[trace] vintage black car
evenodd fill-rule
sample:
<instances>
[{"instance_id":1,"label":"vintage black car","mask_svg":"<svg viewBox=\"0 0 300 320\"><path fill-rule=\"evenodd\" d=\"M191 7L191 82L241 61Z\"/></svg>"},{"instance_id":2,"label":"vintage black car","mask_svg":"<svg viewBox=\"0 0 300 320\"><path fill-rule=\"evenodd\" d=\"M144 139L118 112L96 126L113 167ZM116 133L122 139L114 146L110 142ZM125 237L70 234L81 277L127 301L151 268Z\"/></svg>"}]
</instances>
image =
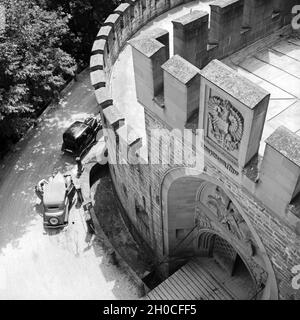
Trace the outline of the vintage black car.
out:
<instances>
[{"instance_id":1,"label":"vintage black car","mask_svg":"<svg viewBox=\"0 0 300 320\"><path fill-rule=\"evenodd\" d=\"M72 154L76 157L82 157L96 141L98 131L102 129L101 119L96 116L92 116L94 117L90 117L83 121L76 121L64 132L63 136L63 140L62 151L68 152Z\"/></svg>"},{"instance_id":2,"label":"vintage black car","mask_svg":"<svg viewBox=\"0 0 300 320\"><path fill-rule=\"evenodd\" d=\"M44 185L43 197L44 215L43 214L45 228L59 228L63 227L68 224L69 212L71 206L75 191L75 187L73 183L72 179L70 175L65 176L58 172L55 177L51 179L48 183Z\"/></svg>"}]
</instances>

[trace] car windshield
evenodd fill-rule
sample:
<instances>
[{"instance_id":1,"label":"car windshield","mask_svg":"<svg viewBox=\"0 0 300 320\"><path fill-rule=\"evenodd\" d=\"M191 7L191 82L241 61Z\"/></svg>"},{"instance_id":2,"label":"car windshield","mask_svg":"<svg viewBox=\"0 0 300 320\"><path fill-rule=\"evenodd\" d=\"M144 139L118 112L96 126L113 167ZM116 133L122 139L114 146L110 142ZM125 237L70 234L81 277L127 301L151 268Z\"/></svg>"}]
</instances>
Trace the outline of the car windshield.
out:
<instances>
[{"instance_id":1,"label":"car windshield","mask_svg":"<svg viewBox=\"0 0 300 320\"><path fill-rule=\"evenodd\" d=\"M60 205L49 205L45 206L46 210L46 211L50 211L54 212L61 211L64 209L64 205L62 204Z\"/></svg>"}]
</instances>

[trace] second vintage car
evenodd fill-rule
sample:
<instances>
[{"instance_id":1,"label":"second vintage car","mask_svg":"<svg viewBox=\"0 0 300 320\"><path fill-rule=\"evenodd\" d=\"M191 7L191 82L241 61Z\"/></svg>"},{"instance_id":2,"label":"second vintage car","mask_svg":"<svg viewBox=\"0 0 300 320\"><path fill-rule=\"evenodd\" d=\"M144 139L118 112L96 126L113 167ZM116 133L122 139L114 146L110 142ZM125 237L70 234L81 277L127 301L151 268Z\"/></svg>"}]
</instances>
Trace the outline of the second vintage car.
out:
<instances>
[{"instance_id":1,"label":"second vintage car","mask_svg":"<svg viewBox=\"0 0 300 320\"><path fill-rule=\"evenodd\" d=\"M72 179L69 175L65 176L60 173L58 173L44 185L43 196L44 216L43 214L45 228L58 228L63 227L68 224L69 212L75 192L75 188Z\"/></svg>"}]
</instances>

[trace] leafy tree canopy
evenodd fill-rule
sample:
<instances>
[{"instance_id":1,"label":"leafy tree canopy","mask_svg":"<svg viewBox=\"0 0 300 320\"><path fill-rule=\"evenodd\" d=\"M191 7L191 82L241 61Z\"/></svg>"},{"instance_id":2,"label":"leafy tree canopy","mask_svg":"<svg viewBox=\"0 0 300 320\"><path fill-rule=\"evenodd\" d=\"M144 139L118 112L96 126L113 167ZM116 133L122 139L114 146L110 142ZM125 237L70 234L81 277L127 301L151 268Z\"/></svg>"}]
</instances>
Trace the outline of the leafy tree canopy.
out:
<instances>
[{"instance_id":1,"label":"leafy tree canopy","mask_svg":"<svg viewBox=\"0 0 300 320\"><path fill-rule=\"evenodd\" d=\"M12 142L17 141L52 98L57 97L59 91L68 79L74 75L76 71L80 70L88 65L92 45L99 28L106 18L121 1L117 0L0 0L0 4L5 7L6 21L4 31L0 31L0 151Z\"/></svg>"},{"instance_id":2,"label":"leafy tree canopy","mask_svg":"<svg viewBox=\"0 0 300 320\"><path fill-rule=\"evenodd\" d=\"M107 17L121 2L121 0L44 0L38 1L45 7L52 10L61 10L70 15L69 26L71 31L69 41L64 42L63 46L64 50L70 53L77 61L81 67L86 65L89 61L91 48L96 35L100 27Z\"/></svg>"},{"instance_id":3,"label":"leafy tree canopy","mask_svg":"<svg viewBox=\"0 0 300 320\"><path fill-rule=\"evenodd\" d=\"M69 28L68 24L70 17L61 10L51 11L41 7L36 1L28 0L3 0L2 3L5 7L6 22L4 31L1 35L0 42L0 145L3 140L11 138L14 140L18 134L14 123L20 119L30 116L30 113L37 112L44 107L47 102L56 95L65 82L68 77L73 76L76 70L76 63L74 59L62 49L62 45L69 32Z\"/></svg>"}]
</instances>

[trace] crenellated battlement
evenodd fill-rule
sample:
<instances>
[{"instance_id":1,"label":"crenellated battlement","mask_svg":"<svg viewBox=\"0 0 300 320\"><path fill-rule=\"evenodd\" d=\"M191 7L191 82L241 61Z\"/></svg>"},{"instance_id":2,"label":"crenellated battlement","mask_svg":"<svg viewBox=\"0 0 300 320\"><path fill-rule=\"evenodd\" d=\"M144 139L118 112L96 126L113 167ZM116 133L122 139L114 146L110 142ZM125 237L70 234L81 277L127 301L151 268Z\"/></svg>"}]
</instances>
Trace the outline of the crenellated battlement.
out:
<instances>
[{"instance_id":1,"label":"crenellated battlement","mask_svg":"<svg viewBox=\"0 0 300 320\"><path fill-rule=\"evenodd\" d=\"M266 36L279 29L291 21L291 11L292 7L297 1L287 1L269 0L265 1L259 0L220 0L213 2L210 6L211 10L209 20L208 13L202 12L192 12L180 18L173 21L174 29L174 54L179 54L192 63L201 68L205 66L208 62L214 59L221 59L246 46Z\"/></svg>"},{"instance_id":2,"label":"crenellated battlement","mask_svg":"<svg viewBox=\"0 0 300 320\"><path fill-rule=\"evenodd\" d=\"M155 38L158 31L154 29L149 37L137 37L129 42L132 46L137 98L140 103L164 122L171 128L181 129L190 128L204 130L204 142L206 154L212 161L216 161L234 180L243 185L270 208L281 215L285 216L295 198L300 194L299 177L298 171L300 167L295 163L286 162L286 172L278 178L273 172L283 172L281 165L289 156L287 150L272 149L270 141L274 141L273 135L279 140L282 134L287 140L293 141L294 148L299 149L300 137L287 130L278 129L266 142L267 146L261 164L254 160L259 157L258 152L261 140L269 102L270 94L259 86L253 83L223 63L214 59L201 70L177 54L167 60L167 48ZM206 21L206 15L199 11L190 13L176 20L175 25L187 26L189 35L182 43L186 43L183 53L187 52L188 43L192 41L192 47L196 47L191 31L192 27L201 28L202 24L198 19ZM223 0L217 4L223 10L228 9ZM283 177L290 176L292 183L289 179L285 183L292 188L286 188ZM239 8L236 1L231 1L229 5ZM178 35L174 31L174 41ZM297 219L289 218L297 224Z\"/></svg>"},{"instance_id":3,"label":"crenellated battlement","mask_svg":"<svg viewBox=\"0 0 300 320\"><path fill-rule=\"evenodd\" d=\"M137 38L130 41L133 52L137 91L137 99L172 127L181 128L195 127L202 128L206 127L203 122L205 102L200 99L205 96L204 89L209 82L213 82L217 88L226 91L220 84L216 84L216 79L211 78L222 69L227 70L225 66L215 61L202 71L199 70L215 58L220 59L245 46L269 34L291 21L291 8L298 1L269 0L265 1L257 0L244 1L240 0L219 0L210 4L211 12L193 11L172 21L174 34L173 42L174 46L174 56L170 60L169 35L167 31L159 28L143 34ZM90 63L91 81L94 87L97 101L108 123L112 121L110 117L114 108L121 115L121 110L114 104L109 92L108 83L113 65L120 51L128 39L146 23L158 15L176 6L188 1L179 0L175 1L153 0L142 1L138 0L123 3L108 17L99 31L93 46ZM266 92L263 99L264 111L259 107L257 113L253 112L252 119L248 125L251 133L249 137L250 141L243 156L238 161L231 158L232 164L239 173L246 172L257 153L261 137L268 98ZM250 89L250 93L244 90L251 84L241 89L248 97L254 98L262 89L256 86ZM188 82L175 76L174 71L187 70ZM231 80L241 76L230 70L225 79ZM244 180L255 180L257 185L258 178L245 175ZM142 137L136 134L137 145L141 146ZM242 104L247 105L240 94L237 100ZM198 95L198 87L201 79L202 94ZM174 99L174 85L178 94ZM120 117L126 125L126 117ZM199 101L200 111L196 107ZM115 129L117 135L121 132ZM122 138L124 140L124 131Z\"/></svg>"},{"instance_id":4,"label":"crenellated battlement","mask_svg":"<svg viewBox=\"0 0 300 320\"><path fill-rule=\"evenodd\" d=\"M257 0L244 1L240 0L219 0L211 4L210 23L208 13L196 11L173 21L174 29L174 55L178 54L196 66L202 68L210 61L214 59L220 59L245 46L267 35L289 23L291 19L291 8L298 1L270 0L265 1ZM160 14L188 1L184 0L129 0L120 5L106 20L98 33L92 49L90 64L91 74L91 82L95 89L96 98L100 106L105 108L113 103L107 88L107 82L110 77L112 67L120 51L125 45L127 40L145 24ZM168 58L169 50L166 33L157 36L156 40L167 46L166 51ZM157 101L162 103L160 93L156 94ZM154 36L149 34L148 38Z\"/></svg>"}]
</instances>

